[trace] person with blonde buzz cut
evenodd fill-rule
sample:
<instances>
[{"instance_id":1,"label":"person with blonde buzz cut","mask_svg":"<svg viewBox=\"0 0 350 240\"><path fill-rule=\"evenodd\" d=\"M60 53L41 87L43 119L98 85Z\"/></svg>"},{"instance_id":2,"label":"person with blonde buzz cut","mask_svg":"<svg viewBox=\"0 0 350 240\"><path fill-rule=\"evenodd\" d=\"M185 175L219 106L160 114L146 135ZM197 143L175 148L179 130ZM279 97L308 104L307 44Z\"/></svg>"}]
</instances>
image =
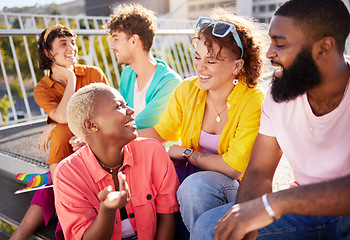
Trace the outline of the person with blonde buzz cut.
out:
<instances>
[{"instance_id":1,"label":"person with blonde buzz cut","mask_svg":"<svg viewBox=\"0 0 350 240\"><path fill-rule=\"evenodd\" d=\"M74 94L68 104L67 111L67 118L69 127L75 135L82 139L87 144L59 163L57 167L54 180L55 190L55 204L58 216L61 223L65 239L96 239L129 240L133 239L152 240L173 239L175 230L175 213L179 208L175 194L179 184L174 167L163 146L155 139L137 138L135 120L133 116L134 110L128 106L123 98L117 90L104 84L95 83L80 89Z\"/></svg>"}]
</instances>

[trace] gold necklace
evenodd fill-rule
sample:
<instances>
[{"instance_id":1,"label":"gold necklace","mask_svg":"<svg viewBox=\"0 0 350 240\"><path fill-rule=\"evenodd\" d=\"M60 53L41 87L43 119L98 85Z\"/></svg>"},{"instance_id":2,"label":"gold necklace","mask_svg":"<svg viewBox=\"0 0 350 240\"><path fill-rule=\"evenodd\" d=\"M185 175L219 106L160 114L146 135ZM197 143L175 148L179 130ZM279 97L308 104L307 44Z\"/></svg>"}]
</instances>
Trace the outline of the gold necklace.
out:
<instances>
[{"instance_id":1,"label":"gold necklace","mask_svg":"<svg viewBox=\"0 0 350 240\"><path fill-rule=\"evenodd\" d=\"M114 167L110 167L104 164L98 160L99 164L104 168L110 169L109 170L109 172L112 173L114 169L119 169L123 164L123 160L118 166Z\"/></svg>"},{"instance_id":2,"label":"gold necklace","mask_svg":"<svg viewBox=\"0 0 350 240\"><path fill-rule=\"evenodd\" d=\"M334 115L331 121L327 125L322 128L324 128L330 125L334 120L335 119L338 112L339 107L341 103L345 97L347 91L349 86L349 81L350 83L349 79L348 79L346 87L342 97L339 104L335 109ZM312 125L312 123L310 115L311 115L310 112L307 112L310 127L310 131L313 131L315 129L319 129L321 128L317 128ZM312 113L312 110L310 106L311 111Z\"/></svg>"},{"instance_id":3,"label":"gold necklace","mask_svg":"<svg viewBox=\"0 0 350 240\"><path fill-rule=\"evenodd\" d=\"M209 94L207 94L207 95L212 103L214 108L217 113L216 122L219 123L221 122L221 118L220 115L226 110L227 106L226 104L225 107L223 110L224 111L218 112L217 110L214 104L214 103L211 98Z\"/></svg>"}]
</instances>

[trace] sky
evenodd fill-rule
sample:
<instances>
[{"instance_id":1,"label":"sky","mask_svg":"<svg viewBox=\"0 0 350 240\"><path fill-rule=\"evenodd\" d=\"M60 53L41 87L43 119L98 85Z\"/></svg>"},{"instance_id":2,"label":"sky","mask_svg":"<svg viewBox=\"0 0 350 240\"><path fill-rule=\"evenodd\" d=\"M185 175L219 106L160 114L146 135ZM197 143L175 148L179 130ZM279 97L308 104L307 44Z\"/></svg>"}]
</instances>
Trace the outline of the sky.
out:
<instances>
[{"instance_id":1,"label":"sky","mask_svg":"<svg viewBox=\"0 0 350 240\"><path fill-rule=\"evenodd\" d=\"M7 7L9 8L16 7L33 6L37 4L41 5L45 5L53 3L59 4L71 1L73 0L1 0L0 3L0 9L3 9L3 7Z\"/></svg>"}]
</instances>

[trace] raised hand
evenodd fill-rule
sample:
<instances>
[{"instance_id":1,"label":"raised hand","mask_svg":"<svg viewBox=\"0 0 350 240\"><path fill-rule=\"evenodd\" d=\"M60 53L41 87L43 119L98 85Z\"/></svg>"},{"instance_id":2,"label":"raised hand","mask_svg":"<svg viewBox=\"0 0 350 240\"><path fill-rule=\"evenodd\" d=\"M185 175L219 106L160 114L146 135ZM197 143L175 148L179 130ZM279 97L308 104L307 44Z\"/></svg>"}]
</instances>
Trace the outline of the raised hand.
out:
<instances>
[{"instance_id":1,"label":"raised hand","mask_svg":"<svg viewBox=\"0 0 350 240\"><path fill-rule=\"evenodd\" d=\"M76 80L76 76L73 69L62 66L55 63L54 63L51 68L52 72L51 76L55 81L67 83L73 81L74 81L74 84Z\"/></svg>"},{"instance_id":2,"label":"raised hand","mask_svg":"<svg viewBox=\"0 0 350 240\"><path fill-rule=\"evenodd\" d=\"M98 197L100 201L103 206L109 209L120 209L122 208L129 202L130 198L130 190L125 180L125 176L126 175L121 172L118 173L119 187L119 191L113 191L112 186L107 187L98 194Z\"/></svg>"}]
</instances>

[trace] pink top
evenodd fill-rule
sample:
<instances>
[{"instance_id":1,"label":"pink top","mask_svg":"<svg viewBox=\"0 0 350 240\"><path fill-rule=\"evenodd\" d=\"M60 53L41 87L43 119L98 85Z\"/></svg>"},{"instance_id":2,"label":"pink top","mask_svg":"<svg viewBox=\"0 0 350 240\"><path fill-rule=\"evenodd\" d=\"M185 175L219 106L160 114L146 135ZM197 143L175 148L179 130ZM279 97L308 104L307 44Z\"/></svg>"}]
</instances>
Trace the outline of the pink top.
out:
<instances>
[{"instance_id":1,"label":"pink top","mask_svg":"<svg viewBox=\"0 0 350 240\"><path fill-rule=\"evenodd\" d=\"M293 169L296 180L301 185L317 183L345 176L350 174L350 89L348 88L343 99L337 108L325 115L318 117L314 115L308 102L306 94L302 95L291 101L284 103L275 103L269 91L262 105L261 125L259 133L269 136L276 137L281 148Z\"/></svg>"},{"instance_id":2,"label":"pink top","mask_svg":"<svg viewBox=\"0 0 350 240\"><path fill-rule=\"evenodd\" d=\"M173 164L163 146L158 141L151 139L139 138L127 144L124 148L124 165L119 169L126 174L126 180L130 188L131 194L131 199L126 208L131 224L139 239L148 240L154 239L156 232L157 221L156 213L169 214L179 210L179 206L177 202L175 194L179 184ZM114 182L111 175L102 168L88 145L87 145L59 163L56 169L54 181L55 189L55 204L57 213L66 239L82 239L83 234L96 219L100 204L99 200L97 196L99 192L111 184L115 190ZM121 221L118 209L116 212L116 221L112 239L121 239Z\"/></svg>"},{"instance_id":3,"label":"pink top","mask_svg":"<svg viewBox=\"0 0 350 240\"><path fill-rule=\"evenodd\" d=\"M201 152L211 154L218 154L218 150L219 142L221 134L219 134L217 135L208 133L202 130L201 129L198 144L200 146Z\"/></svg>"}]
</instances>

